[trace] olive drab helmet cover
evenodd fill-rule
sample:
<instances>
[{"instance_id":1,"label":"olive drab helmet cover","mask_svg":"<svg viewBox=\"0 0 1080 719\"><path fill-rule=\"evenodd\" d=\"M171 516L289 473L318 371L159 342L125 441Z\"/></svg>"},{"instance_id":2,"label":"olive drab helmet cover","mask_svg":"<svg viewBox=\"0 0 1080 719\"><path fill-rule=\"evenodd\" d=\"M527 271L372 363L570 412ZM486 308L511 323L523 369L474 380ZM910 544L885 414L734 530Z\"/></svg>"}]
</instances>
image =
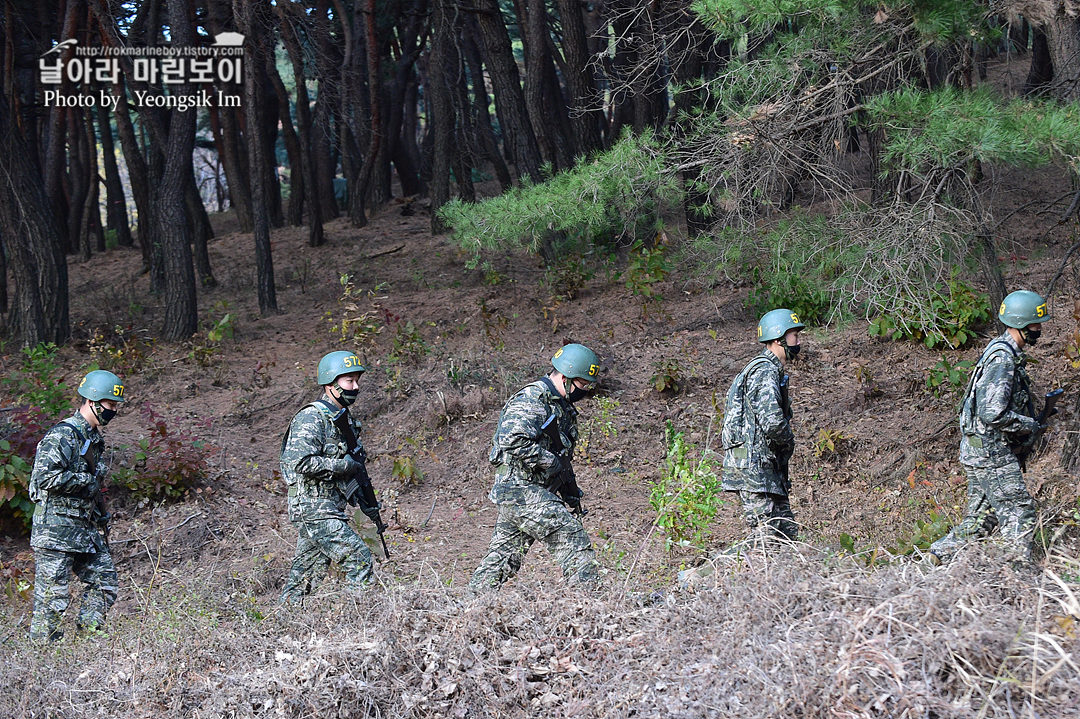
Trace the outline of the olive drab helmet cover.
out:
<instances>
[{"instance_id":1,"label":"olive drab helmet cover","mask_svg":"<svg viewBox=\"0 0 1080 719\"><path fill-rule=\"evenodd\" d=\"M801 323L796 313L788 309L781 308L769 311L760 319L757 329L758 341L764 343L782 338L790 329L802 329L806 326Z\"/></svg>"},{"instance_id":2,"label":"olive drab helmet cover","mask_svg":"<svg viewBox=\"0 0 1080 719\"><path fill-rule=\"evenodd\" d=\"M1011 293L1005 297L1000 306L998 318L1005 326L1017 329L1023 329L1032 324L1040 323L1049 319L1050 317L1045 299L1034 291L1020 290Z\"/></svg>"},{"instance_id":3,"label":"olive drab helmet cover","mask_svg":"<svg viewBox=\"0 0 1080 719\"><path fill-rule=\"evenodd\" d=\"M347 351L334 351L324 356L319 362L317 370L317 380L319 385L331 385L340 375L356 372L362 373L366 371L360 360L354 353Z\"/></svg>"},{"instance_id":4,"label":"olive drab helmet cover","mask_svg":"<svg viewBox=\"0 0 1080 719\"><path fill-rule=\"evenodd\" d=\"M567 344L559 349L551 359L552 366L563 376L573 379L581 379L593 382L598 380L600 368L600 361L597 355L590 349L580 344Z\"/></svg>"},{"instance_id":5,"label":"olive drab helmet cover","mask_svg":"<svg viewBox=\"0 0 1080 719\"><path fill-rule=\"evenodd\" d=\"M79 395L91 401L111 400L123 403L126 399L124 395L125 391L125 386L120 378L114 373L104 370L95 370L90 372L84 377L77 390Z\"/></svg>"}]
</instances>

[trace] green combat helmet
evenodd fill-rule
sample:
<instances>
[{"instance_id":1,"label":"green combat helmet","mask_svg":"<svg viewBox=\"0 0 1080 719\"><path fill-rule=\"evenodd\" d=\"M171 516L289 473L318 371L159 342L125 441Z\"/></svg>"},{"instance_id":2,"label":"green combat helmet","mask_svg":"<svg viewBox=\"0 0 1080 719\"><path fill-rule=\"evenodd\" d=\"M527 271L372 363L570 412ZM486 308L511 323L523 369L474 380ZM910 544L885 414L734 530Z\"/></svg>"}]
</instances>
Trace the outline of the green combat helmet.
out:
<instances>
[{"instance_id":1,"label":"green combat helmet","mask_svg":"<svg viewBox=\"0 0 1080 719\"><path fill-rule=\"evenodd\" d=\"M600 368L600 361L597 355L590 349L580 344L567 344L559 349L552 358L551 363L554 368L564 376L573 379L577 378L593 382L597 381Z\"/></svg>"},{"instance_id":2,"label":"green combat helmet","mask_svg":"<svg viewBox=\"0 0 1080 719\"><path fill-rule=\"evenodd\" d=\"M356 372L365 372L366 370L359 359L354 353L347 351L335 351L326 355L320 360L317 370L317 380L319 385L331 385L340 375Z\"/></svg>"},{"instance_id":3,"label":"green combat helmet","mask_svg":"<svg viewBox=\"0 0 1080 719\"><path fill-rule=\"evenodd\" d=\"M1037 293L1025 289L1013 292L1006 296L1000 306L998 318L1005 326L1021 330L1032 324L1036 324L1050 319L1046 301Z\"/></svg>"},{"instance_id":4,"label":"green combat helmet","mask_svg":"<svg viewBox=\"0 0 1080 719\"><path fill-rule=\"evenodd\" d=\"M105 370L94 370L87 374L78 387L78 394L87 399L95 402L103 400L112 400L118 402L124 402L125 386L120 378L113 373Z\"/></svg>"},{"instance_id":5,"label":"green combat helmet","mask_svg":"<svg viewBox=\"0 0 1080 719\"><path fill-rule=\"evenodd\" d=\"M757 329L758 341L764 343L783 338L790 329L801 329L806 326L799 321L797 314L788 309L775 309L767 313L760 319Z\"/></svg>"}]
</instances>

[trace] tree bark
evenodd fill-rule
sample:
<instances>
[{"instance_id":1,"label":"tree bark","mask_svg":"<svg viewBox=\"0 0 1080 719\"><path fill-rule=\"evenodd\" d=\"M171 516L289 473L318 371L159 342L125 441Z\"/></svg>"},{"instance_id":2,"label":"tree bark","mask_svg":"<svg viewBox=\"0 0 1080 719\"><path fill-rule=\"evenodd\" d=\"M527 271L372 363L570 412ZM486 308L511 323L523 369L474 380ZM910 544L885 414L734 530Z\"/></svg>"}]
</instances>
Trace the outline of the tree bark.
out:
<instances>
[{"instance_id":1,"label":"tree bark","mask_svg":"<svg viewBox=\"0 0 1080 719\"><path fill-rule=\"evenodd\" d=\"M116 158L113 134L108 111L102 103L98 103L97 114L105 175L107 210L106 224L109 230L115 233L119 247L132 247L134 242L128 220L126 200Z\"/></svg>"},{"instance_id":2,"label":"tree bark","mask_svg":"<svg viewBox=\"0 0 1080 719\"><path fill-rule=\"evenodd\" d=\"M509 170L499 150L489 112L490 100L485 84L481 53L475 41L473 32L465 32L462 39L463 49L472 79L474 97L476 143L490 162L504 192L512 187L513 180ZM464 20L468 24L475 25L475 19L470 17Z\"/></svg>"},{"instance_id":3,"label":"tree bark","mask_svg":"<svg viewBox=\"0 0 1080 719\"><path fill-rule=\"evenodd\" d=\"M571 158L567 150L567 142L562 134L560 125L565 116L565 105L560 97L556 100L551 88L554 77L554 68L548 47L549 33L546 12L546 0L524 0L524 50L526 71L524 82L525 101L535 134L544 157L556 171L569 167Z\"/></svg>"},{"instance_id":4,"label":"tree bark","mask_svg":"<svg viewBox=\"0 0 1080 719\"><path fill-rule=\"evenodd\" d=\"M1054 75L1054 69L1045 32L1035 28L1033 36L1031 62L1028 74L1023 87L1023 95L1029 95L1039 92L1050 83Z\"/></svg>"},{"instance_id":5,"label":"tree bark","mask_svg":"<svg viewBox=\"0 0 1080 719\"><path fill-rule=\"evenodd\" d=\"M284 16L283 3L278 3L276 7L281 21L280 26L283 43L292 65L296 89L297 132L300 151L300 167L303 178L308 215L308 244L312 247L320 246L324 243L323 220L321 204L317 196L314 159L311 134L312 122L301 48L295 30L293 18Z\"/></svg>"},{"instance_id":6,"label":"tree bark","mask_svg":"<svg viewBox=\"0 0 1080 719\"><path fill-rule=\"evenodd\" d=\"M576 156L587 155L603 147L602 127L603 116L600 106L595 75L589 62L590 58L580 0L558 0L557 4L562 28L562 49L566 67L564 78L570 97L570 122L573 128L574 150Z\"/></svg>"},{"instance_id":7,"label":"tree bark","mask_svg":"<svg viewBox=\"0 0 1080 719\"><path fill-rule=\"evenodd\" d=\"M541 181L540 165L542 164L540 148L530 120L509 35L497 0L474 0L478 25L488 61L488 67L503 130L516 166L518 177L526 177L535 182Z\"/></svg>"},{"instance_id":8,"label":"tree bark","mask_svg":"<svg viewBox=\"0 0 1080 719\"><path fill-rule=\"evenodd\" d=\"M321 214L325 222L339 217L339 209L335 198L334 185L337 164L331 150L333 135L331 117L339 89L335 83L336 53L329 31L328 8L326 0L316 0L316 9L313 20L314 42L317 48L318 92L315 103L312 139L315 175L315 197L321 204Z\"/></svg>"},{"instance_id":9,"label":"tree bark","mask_svg":"<svg viewBox=\"0 0 1080 719\"><path fill-rule=\"evenodd\" d=\"M432 0L433 12L432 24L433 28L429 65L428 88L431 104L430 123L433 135L432 175L429 190L431 201L431 230L433 234L444 233L446 229L437 212L449 199L449 180L451 160L451 144L455 120L452 97L453 91L449 85L450 75L457 64L454 60L455 51L452 38L453 27L448 6L451 0Z\"/></svg>"},{"instance_id":10,"label":"tree bark","mask_svg":"<svg viewBox=\"0 0 1080 719\"><path fill-rule=\"evenodd\" d=\"M115 115L121 146L128 172L137 214L137 233L143 257L144 271L150 271L154 261L153 244L149 227L151 209L149 168L141 152L131 119L127 99L125 85L122 80L113 86L113 95L119 98Z\"/></svg>"},{"instance_id":11,"label":"tree bark","mask_svg":"<svg viewBox=\"0 0 1080 719\"><path fill-rule=\"evenodd\" d=\"M198 330L196 284L191 246L192 238L185 203L185 185L192 172L192 159L194 147L196 113L173 110L169 121L167 140L164 149L164 166L159 187L153 192L153 230L161 242L165 285L164 302L165 308L162 336L165 340L178 341L189 337ZM167 0L169 14L171 40L175 46L184 47L193 44L194 33L189 21L185 0ZM186 84L174 87L174 92L191 94L191 87Z\"/></svg>"},{"instance_id":12,"label":"tree bark","mask_svg":"<svg viewBox=\"0 0 1080 719\"><path fill-rule=\"evenodd\" d=\"M278 313L269 231L267 186L264 172L252 171L252 200L254 215L254 238L259 306L261 316L266 316ZM259 132L263 128L260 84L252 71L244 74L245 102L248 110L247 145L249 156L249 168L263 168L266 162L264 141ZM255 22L252 0L233 0L235 11L246 36L252 45L252 67L261 67L264 63L261 52L263 46Z\"/></svg>"},{"instance_id":13,"label":"tree bark","mask_svg":"<svg viewBox=\"0 0 1080 719\"><path fill-rule=\"evenodd\" d=\"M1053 79L1050 85L1050 90L1055 97L1063 102L1070 102L1080 99L1080 20L1066 13L1059 3L1058 13L1045 26L1046 39L1053 68Z\"/></svg>"},{"instance_id":14,"label":"tree bark","mask_svg":"<svg viewBox=\"0 0 1080 719\"><path fill-rule=\"evenodd\" d=\"M68 292L68 270L55 220L40 170L36 167L22 131L14 121L6 94L0 93L0 178L0 235L11 266L15 287L14 303L9 320L9 329L17 334L24 346L34 346L42 342L65 343L70 335Z\"/></svg>"},{"instance_id":15,"label":"tree bark","mask_svg":"<svg viewBox=\"0 0 1080 719\"><path fill-rule=\"evenodd\" d=\"M275 59L272 53L267 53L266 64L266 71L277 98L278 113L289 163L289 201L285 221L291 226L302 226L305 189L301 155L300 142L290 114L290 98L276 67Z\"/></svg>"},{"instance_id":16,"label":"tree bark","mask_svg":"<svg viewBox=\"0 0 1080 719\"><path fill-rule=\"evenodd\" d=\"M68 214L69 209L61 184L65 166L65 120L68 115L67 109L58 105L49 109L45 148L45 163L44 172L45 186L52 210L56 218L56 225L61 234L62 248L68 252L70 231ZM61 37L65 39L75 37L78 19L81 14L79 10L80 0L65 0L62 12L64 19ZM70 46L60 53L65 67L74 55L74 47ZM67 94L71 93L71 83L65 76L59 90Z\"/></svg>"},{"instance_id":17,"label":"tree bark","mask_svg":"<svg viewBox=\"0 0 1080 719\"><path fill-rule=\"evenodd\" d=\"M185 188L185 206L190 219L193 242L193 255L196 273L199 284L204 287L215 287L217 283L212 271L208 251L208 243L213 237L213 230L194 176L193 170L188 176Z\"/></svg>"}]
</instances>

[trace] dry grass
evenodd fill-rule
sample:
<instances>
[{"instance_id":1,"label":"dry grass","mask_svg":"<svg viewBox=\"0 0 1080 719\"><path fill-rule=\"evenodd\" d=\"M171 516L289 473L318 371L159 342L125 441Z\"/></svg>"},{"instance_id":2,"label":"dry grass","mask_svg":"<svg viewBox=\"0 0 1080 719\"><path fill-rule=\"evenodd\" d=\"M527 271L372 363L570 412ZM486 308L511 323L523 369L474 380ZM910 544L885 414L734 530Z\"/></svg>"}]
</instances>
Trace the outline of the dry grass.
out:
<instances>
[{"instance_id":1,"label":"dry grass","mask_svg":"<svg viewBox=\"0 0 1080 719\"><path fill-rule=\"evenodd\" d=\"M1080 671L1076 659L1080 579L1076 561L1057 556L1042 573L1013 570L999 558L972 550L949 566L929 572L911 563L868 572L852 562L805 547L770 557L752 557L713 574L713 586L663 597L622 597L613 591L589 595L523 583L481 597L431 581L374 588L360 597L323 592L299 610L274 609L239 592L200 590L195 579L172 576L135 615L113 618L109 634L36 649L24 643L22 631L8 632L0 657L0 716L11 717L344 717L663 716L686 717L1056 717L1080 715ZM7 627L19 620L7 605Z\"/></svg>"}]
</instances>

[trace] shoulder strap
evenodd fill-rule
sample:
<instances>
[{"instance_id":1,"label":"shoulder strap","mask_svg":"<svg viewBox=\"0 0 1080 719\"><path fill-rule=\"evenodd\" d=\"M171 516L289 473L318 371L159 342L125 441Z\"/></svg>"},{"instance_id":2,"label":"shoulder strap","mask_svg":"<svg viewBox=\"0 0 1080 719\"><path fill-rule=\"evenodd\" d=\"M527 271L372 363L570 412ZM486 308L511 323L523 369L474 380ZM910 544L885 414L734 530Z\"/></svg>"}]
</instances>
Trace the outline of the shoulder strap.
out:
<instances>
[{"instance_id":1,"label":"shoulder strap","mask_svg":"<svg viewBox=\"0 0 1080 719\"><path fill-rule=\"evenodd\" d=\"M74 433L80 445L79 454L86 461L91 473L96 472L96 463L89 452L91 441L76 425L64 419L56 425L57 427L62 424L71 429Z\"/></svg>"},{"instance_id":2,"label":"shoulder strap","mask_svg":"<svg viewBox=\"0 0 1080 719\"><path fill-rule=\"evenodd\" d=\"M347 408L343 407L339 409L335 408L326 398L321 398L312 404L321 404L329 414L331 421L341 433L346 442L347 450L351 455L357 446L357 439L350 422L350 417Z\"/></svg>"},{"instance_id":3,"label":"shoulder strap","mask_svg":"<svg viewBox=\"0 0 1080 719\"><path fill-rule=\"evenodd\" d=\"M567 409L568 400L560 394L549 376L543 376L540 381L550 389L550 392L563 407Z\"/></svg>"},{"instance_id":4,"label":"shoulder strap","mask_svg":"<svg viewBox=\"0 0 1080 719\"><path fill-rule=\"evenodd\" d=\"M336 411L330 403L323 399L319 399L308 403L304 405L299 409L294 414L289 423L281 441L281 445L279 451L279 457L284 450L290 435L292 422L300 412L310 407L315 407L320 406L332 418Z\"/></svg>"}]
</instances>

